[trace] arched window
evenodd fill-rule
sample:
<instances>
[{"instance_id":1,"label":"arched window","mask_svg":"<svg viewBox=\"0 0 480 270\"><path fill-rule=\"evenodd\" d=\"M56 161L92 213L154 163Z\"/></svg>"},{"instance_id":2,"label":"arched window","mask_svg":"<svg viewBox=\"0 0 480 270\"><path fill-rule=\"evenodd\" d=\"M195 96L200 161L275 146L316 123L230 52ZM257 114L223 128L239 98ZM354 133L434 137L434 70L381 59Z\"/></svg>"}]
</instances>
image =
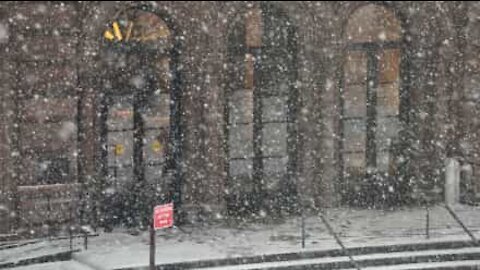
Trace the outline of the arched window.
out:
<instances>
[{"instance_id":1,"label":"arched window","mask_svg":"<svg viewBox=\"0 0 480 270\"><path fill-rule=\"evenodd\" d=\"M267 4L262 3L248 9L244 15L239 17L231 30L229 38L229 49L230 77L228 83L226 113L226 139L229 198L231 209L252 211L262 208L268 211L280 209L286 205L285 201L291 201L297 192L292 175L295 170L295 107L296 89L294 83L296 78L295 59L296 55L294 30L287 17L280 11Z\"/></svg>"},{"instance_id":2,"label":"arched window","mask_svg":"<svg viewBox=\"0 0 480 270\"><path fill-rule=\"evenodd\" d=\"M399 128L400 96L400 68L401 50L400 46L401 28L399 21L395 18L394 14L382 6L371 4L359 8L351 15L346 26L345 36L347 47L345 56L342 98L343 102L342 113L342 129L343 133L342 144L343 177L349 188L353 188L350 194L358 194L364 188L374 191L368 188L374 178L383 178L388 176L389 166L392 161L392 148L398 135Z\"/></svg>"}]
</instances>

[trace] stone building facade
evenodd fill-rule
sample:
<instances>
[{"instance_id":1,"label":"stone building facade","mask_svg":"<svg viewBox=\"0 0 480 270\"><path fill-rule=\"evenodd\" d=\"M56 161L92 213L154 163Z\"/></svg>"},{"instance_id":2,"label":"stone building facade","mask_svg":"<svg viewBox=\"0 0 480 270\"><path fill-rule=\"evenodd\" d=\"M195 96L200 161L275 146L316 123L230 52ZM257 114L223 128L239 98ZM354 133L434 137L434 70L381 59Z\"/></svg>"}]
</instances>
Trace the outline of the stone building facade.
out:
<instances>
[{"instance_id":1,"label":"stone building facade","mask_svg":"<svg viewBox=\"0 0 480 270\"><path fill-rule=\"evenodd\" d=\"M191 217L200 216L215 217L240 214L293 212L302 206L312 208L344 205L358 206L437 202L443 199L445 159L456 157L469 176L461 186L472 202L480 191L480 126L477 116L480 111L480 4L473 2L392 2L388 1L342 2L134 2L7 2L0 3L0 205L1 229L5 232L50 221L87 220L100 224L113 215L106 210L120 201L128 201L125 212L149 208L149 190L157 190L156 201L176 201L179 211Z\"/></svg>"}]
</instances>

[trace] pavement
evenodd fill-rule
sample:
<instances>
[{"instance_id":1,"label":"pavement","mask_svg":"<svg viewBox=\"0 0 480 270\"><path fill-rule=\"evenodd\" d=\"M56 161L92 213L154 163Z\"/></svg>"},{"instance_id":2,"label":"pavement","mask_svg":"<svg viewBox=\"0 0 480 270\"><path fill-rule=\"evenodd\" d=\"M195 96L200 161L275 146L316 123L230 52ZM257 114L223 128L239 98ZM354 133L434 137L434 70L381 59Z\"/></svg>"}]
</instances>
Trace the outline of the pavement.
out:
<instances>
[{"instance_id":1,"label":"pavement","mask_svg":"<svg viewBox=\"0 0 480 270\"><path fill-rule=\"evenodd\" d=\"M168 264L258 256L272 254L305 252L340 248L317 214L305 217L305 248L302 247L302 225L300 217L291 217L281 220L272 220L253 223L243 220L232 222L217 221L209 223L202 223L157 231L156 264ZM325 214L334 229L347 247L352 247L445 241L470 240L468 236L443 206L433 206L429 212L429 239L426 234L426 210L422 208L406 208L389 211L381 210L342 208L328 209ZM90 239L88 249L84 250L81 242L77 241L74 247L82 250L73 254L72 261L57 263L46 268L41 264L12 269L18 270L30 269L34 270L41 269L117 269L144 266L148 264L149 252L149 232L143 232L138 235L132 235L122 228L117 228L111 233L104 233ZM18 262L24 259L69 249L68 240L56 241L45 240L35 244L25 245L14 249L0 250L0 264L8 262ZM480 237L480 207L466 206L455 206L455 211L464 224L473 232L476 237Z\"/></svg>"}]
</instances>

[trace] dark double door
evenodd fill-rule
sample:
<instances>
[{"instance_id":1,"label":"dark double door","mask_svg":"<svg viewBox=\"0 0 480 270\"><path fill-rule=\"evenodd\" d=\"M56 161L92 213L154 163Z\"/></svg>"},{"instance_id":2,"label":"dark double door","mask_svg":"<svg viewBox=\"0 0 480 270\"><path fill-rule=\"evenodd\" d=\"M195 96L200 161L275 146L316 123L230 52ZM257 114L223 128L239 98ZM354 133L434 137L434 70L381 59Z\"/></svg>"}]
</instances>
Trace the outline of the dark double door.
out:
<instances>
[{"instance_id":1,"label":"dark double door","mask_svg":"<svg viewBox=\"0 0 480 270\"><path fill-rule=\"evenodd\" d=\"M125 223L137 222L144 223L152 204L172 200L172 177L174 169L172 158L172 141L171 116L172 106L170 89L164 84L159 84L157 65L147 62L148 58L141 63L151 68L119 68L117 73L110 74L102 103L101 118L101 140L103 187L104 206L106 219L111 223ZM135 65L141 67L144 65Z\"/></svg>"}]
</instances>

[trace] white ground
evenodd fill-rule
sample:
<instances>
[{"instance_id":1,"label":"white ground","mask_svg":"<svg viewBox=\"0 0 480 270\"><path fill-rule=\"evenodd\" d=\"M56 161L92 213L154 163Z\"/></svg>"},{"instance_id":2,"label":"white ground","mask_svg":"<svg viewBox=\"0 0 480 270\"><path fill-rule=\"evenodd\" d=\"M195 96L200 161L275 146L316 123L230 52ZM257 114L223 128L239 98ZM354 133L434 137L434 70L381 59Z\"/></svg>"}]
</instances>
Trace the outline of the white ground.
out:
<instances>
[{"instance_id":1,"label":"white ground","mask_svg":"<svg viewBox=\"0 0 480 270\"><path fill-rule=\"evenodd\" d=\"M300 218L291 218L282 222L266 224L255 224L215 225L199 224L195 226L185 226L180 229L175 228L157 232L157 246L156 257L157 263L167 263L257 255L301 251ZM443 207L438 206L431 209L430 218L431 234L430 241L425 238L425 210L420 208L391 211L372 210L334 209L328 211L327 215L333 226L344 241L347 247L432 241L469 239L460 227ZM146 265L148 261L148 232L135 236L119 231L112 233L106 233L89 240L89 248L74 255L74 260L94 269L110 269L122 267ZM306 250L317 250L339 248L318 217L311 216L306 219ZM47 252L60 249L68 250L68 241L46 242L5 251L0 251L0 264L31 257L40 252ZM459 206L455 208L462 221L480 237L480 208L476 207ZM42 269L36 266L19 269ZM75 248L82 248L78 239ZM63 269L61 268L46 268L50 269Z\"/></svg>"},{"instance_id":2,"label":"white ground","mask_svg":"<svg viewBox=\"0 0 480 270\"><path fill-rule=\"evenodd\" d=\"M45 263L27 266L14 268L12 269L19 270L93 270L93 269L78 262L74 261L65 261L67 262L63 262Z\"/></svg>"}]
</instances>

